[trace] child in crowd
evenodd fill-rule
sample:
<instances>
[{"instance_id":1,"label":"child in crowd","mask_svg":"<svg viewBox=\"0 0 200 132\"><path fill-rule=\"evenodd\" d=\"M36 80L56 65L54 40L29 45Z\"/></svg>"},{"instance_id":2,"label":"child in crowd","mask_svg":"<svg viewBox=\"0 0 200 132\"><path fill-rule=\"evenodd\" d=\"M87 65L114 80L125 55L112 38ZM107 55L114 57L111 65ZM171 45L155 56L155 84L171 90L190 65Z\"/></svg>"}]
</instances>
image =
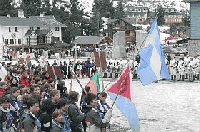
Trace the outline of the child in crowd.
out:
<instances>
[{"instance_id":1,"label":"child in crowd","mask_svg":"<svg viewBox=\"0 0 200 132\"><path fill-rule=\"evenodd\" d=\"M106 100L107 96L107 93L105 92L101 92L99 95L99 99L97 107L97 109L105 115L106 113L110 108L111 107L107 104Z\"/></svg>"}]
</instances>

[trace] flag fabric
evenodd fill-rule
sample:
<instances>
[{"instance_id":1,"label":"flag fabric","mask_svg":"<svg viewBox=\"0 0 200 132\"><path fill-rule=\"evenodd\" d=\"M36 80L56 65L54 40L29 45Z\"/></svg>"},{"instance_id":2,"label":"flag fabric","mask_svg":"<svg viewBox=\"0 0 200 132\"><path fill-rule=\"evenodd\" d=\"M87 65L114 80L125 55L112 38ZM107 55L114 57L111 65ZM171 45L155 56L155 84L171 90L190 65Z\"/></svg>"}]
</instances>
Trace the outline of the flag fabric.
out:
<instances>
[{"instance_id":1,"label":"flag fabric","mask_svg":"<svg viewBox=\"0 0 200 132\"><path fill-rule=\"evenodd\" d=\"M130 74L129 76L130 72L130 66L127 66L126 69L124 69L121 75L116 81L107 91L112 93L119 94L122 96L127 98L131 100L130 89Z\"/></svg>"},{"instance_id":2,"label":"flag fabric","mask_svg":"<svg viewBox=\"0 0 200 132\"><path fill-rule=\"evenodd\" d=\"M89 82L86 86L90 87L90 89L91 93L93 93L97 95L97 93L101 92L100 91L100 87L99 76L99 74L97 70L93 76L92 76L90 81Z\"/></svg>"},{"instance_id":3,"label":"flag fabric","mask_svg":"<svg viewBox=\"0 0 200 132\"><path fill-rule=\"evenodd\" d=\"M145 46L147 47L142 48L139 53L140 59L140 63L137 72L138 75L142 84L145 85L157 81L161 79L170 79L170 77L166 64L164 55L161 44L160 39L160 32L157 23L157 19L155 19L151 26L150 33L149 33L145 42Z\"/></svg>"},{"instance_id":4,"label":"flag fabric","mask_svg":"<svg viewBox=\"0 0 200 132\"><path fill-rule=\"evenodd\" d=\"M124 115L127 119L129 123L132 130L132 132L138 132L140 131L140 127L137 112L134 104L131 100L131 90L130 86L131 82L130 71L130 66L127 66L123 72L122 73L120 77L116 80L114 84L109 87L107 91L108 91L109 97L110 95L111 100L115 101L115 105Z\"/></svg>"}]
</instances>

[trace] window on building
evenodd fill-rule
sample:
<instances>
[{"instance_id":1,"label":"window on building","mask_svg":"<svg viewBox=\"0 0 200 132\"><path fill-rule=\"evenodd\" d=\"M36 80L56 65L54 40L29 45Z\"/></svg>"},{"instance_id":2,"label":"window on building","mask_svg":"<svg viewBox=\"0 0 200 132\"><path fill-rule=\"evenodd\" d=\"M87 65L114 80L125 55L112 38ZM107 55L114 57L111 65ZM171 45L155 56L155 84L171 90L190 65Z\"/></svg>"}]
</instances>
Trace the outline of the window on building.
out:
<instances>
[{"instance_id":1,"label":"window on building","mask_svg":"<svg viewBox=\"0 0 200 132\"><path fill-rule=\"evenodd\" d=\"M59 31L59 27L55 27L55 31Z\"/></svg>"},{"instance_id":2,"label":"window on building","mask_svg":"<svg viewBox=\"0 0 200 132\"><path fill-rule=\"evenodd\" d=\"M14 39L10 39L10 44L14 44Z\"/></svg>"},{"instance_id":3,"label":"window on building","mask_svg":"<svg viewBox=\"0 0 200 132\"><path fill-rule=\"evenodd\" d=\"M58 37L54 37L52 38L53 42L57 42L61 39Z\"/></svg>"},{"instance_id":4,"label":"window on building","mask_svg":"<svg viewBox=\"0 0 200 132\"><path fill-rule=\"evenodd\" d=\"M5 44L8 44L8 39L5 39Z\"/></svg>"},{"instance_id":5,"label":"window on building","mask_svg":"<svg viewBox=\"0 0 200 132\"><path fill-rule=\"evenodd\" d=\"M135 9L131 9L131 11L135 12Z\"/></svg>"},{"instance_id":6,"label":"window on building","mask_svg":"<svg viewBox=\"0 0 200 132\"><path fill-rule=\"evenodd\" d=\"M11 32L11 27L9 27L9 32Z\"/></svg>"},{"instance_id":7,"label":"window on building","mask_svg":"<svg viewBox=\"0 0 200 132\"><path fill-rule=\"evenodd\" d=\"M17 27L15 27L15 32L18 32Z\"/></svg>"},{"instance_id":8,"label":"window on building","mask_svg":"<svg viewBox=\"0 0 200 132\"><path fill-rule=\"evenodd\" d=\"M130 33L130 30L126 30L125 33L127 35L131 34Z\"/></svg>"},{"instance_id":9,"label":"window on building","mask_svg":"<svg viewBox=\"0 0 200 132\"><path fill-rule=\"evenodd\" d=\"M18 39L18 44L21 44L21 39Z\"/></svg>"}]
</instances>

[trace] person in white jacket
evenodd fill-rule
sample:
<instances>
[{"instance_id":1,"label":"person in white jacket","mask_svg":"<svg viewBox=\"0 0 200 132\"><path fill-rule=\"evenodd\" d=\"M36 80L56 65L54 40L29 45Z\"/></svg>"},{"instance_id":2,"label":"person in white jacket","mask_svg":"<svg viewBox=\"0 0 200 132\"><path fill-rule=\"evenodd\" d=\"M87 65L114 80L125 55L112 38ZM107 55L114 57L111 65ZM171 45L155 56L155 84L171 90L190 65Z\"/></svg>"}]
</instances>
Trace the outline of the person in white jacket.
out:
<instances>
[{"instance_id":1,"label":"person in white jacket","mask_svg":"<svg viewBox=\"0 0 200 132\"><path fill-rule=\"evenodd\" d=\"M106 114L104 115L106 116L101 116L104 114L99 112L101 111L98 111L97 107L98 101L97 102L97 97L96 95L92 93L88 93L85 98L85 100L88 105L87 107L89 108L87 112L86 113L86 121L88 126L86 131L89 132L107 132L110 130L105 128L107 127L107 126L109 122L112 115L112 108L108 110Z\"/></svg>"}]
</instances>

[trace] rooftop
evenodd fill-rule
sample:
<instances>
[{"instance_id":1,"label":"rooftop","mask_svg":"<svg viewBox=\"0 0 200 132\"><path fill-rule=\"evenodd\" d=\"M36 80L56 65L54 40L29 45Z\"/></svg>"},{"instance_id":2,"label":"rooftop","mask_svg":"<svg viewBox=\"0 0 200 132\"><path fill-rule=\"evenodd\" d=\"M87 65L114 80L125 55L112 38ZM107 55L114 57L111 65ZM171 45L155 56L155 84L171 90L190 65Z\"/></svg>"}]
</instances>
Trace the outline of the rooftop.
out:
<instances>
[{"instance_id":1,"label":"rooftop","mask_svg":"<svg viewBox=\"0 0 200 132\"><path fill-rule=\"evenodd\" d=\"M106 37L104 36L77 36L73 42L75 44L98 44Z\"/></svg>"},{"instance_id":2,"label":"rooftop","mask_svg":"<svg viewBox=\"0 0 200 132\"><path fill-rule=\"evenodd\" d=\"M65 27L67 26L57 21L54 17L55 16L44 16L42 17L38 16L34 16L27 18L23 17L25 18L19 17L14 17L0 16L0 25L3 26L26 26L31 27L36 26L40 27L45 26L58 26Z\"/></svg>"}]
</instances>

